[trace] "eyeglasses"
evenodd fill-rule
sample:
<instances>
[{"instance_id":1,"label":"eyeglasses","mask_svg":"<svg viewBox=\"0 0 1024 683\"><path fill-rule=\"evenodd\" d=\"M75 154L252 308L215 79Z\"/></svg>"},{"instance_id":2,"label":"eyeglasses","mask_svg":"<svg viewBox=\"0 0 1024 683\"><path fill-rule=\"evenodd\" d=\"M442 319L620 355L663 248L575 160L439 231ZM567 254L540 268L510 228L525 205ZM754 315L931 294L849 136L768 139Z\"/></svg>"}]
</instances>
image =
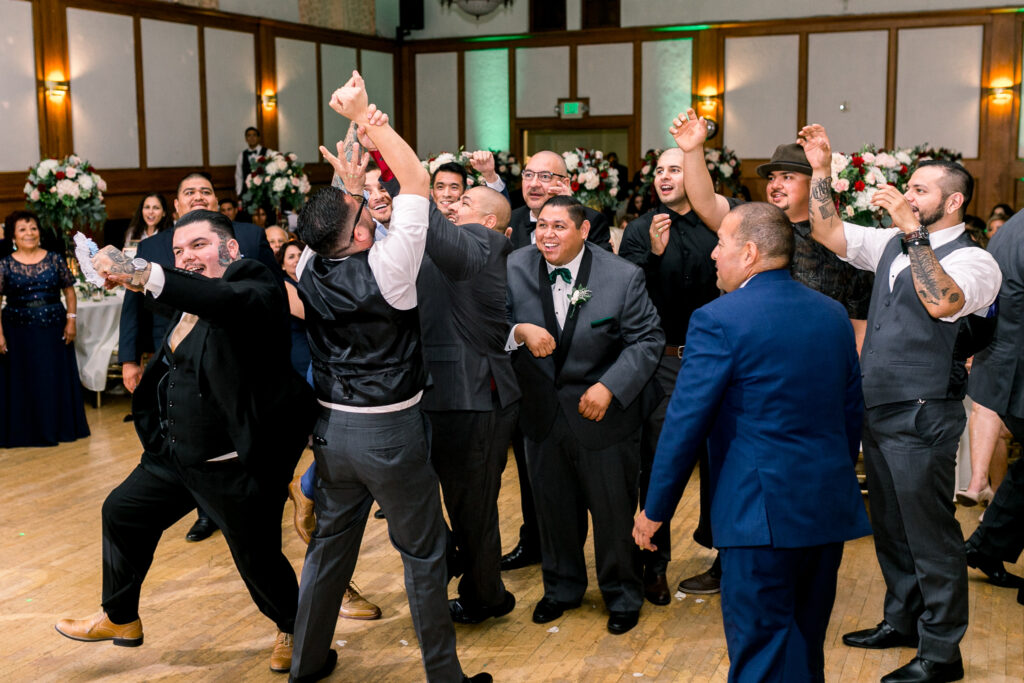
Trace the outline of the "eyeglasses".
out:
<instances>
[{"instance_id":1,"label":"eyeglasses","mask_svg":"<svg viewBox=\"0 0 1024 683\"><path fill-rule=\"evenodd\" d=\"M523 180L528 181L535 179L535 178L545 183L551 182L553 178L557 177L560 178L566 178L566 176L559 174L547 172L536 172L528 170L522 172L521 176Z\"/></svg>"}]
</instances>

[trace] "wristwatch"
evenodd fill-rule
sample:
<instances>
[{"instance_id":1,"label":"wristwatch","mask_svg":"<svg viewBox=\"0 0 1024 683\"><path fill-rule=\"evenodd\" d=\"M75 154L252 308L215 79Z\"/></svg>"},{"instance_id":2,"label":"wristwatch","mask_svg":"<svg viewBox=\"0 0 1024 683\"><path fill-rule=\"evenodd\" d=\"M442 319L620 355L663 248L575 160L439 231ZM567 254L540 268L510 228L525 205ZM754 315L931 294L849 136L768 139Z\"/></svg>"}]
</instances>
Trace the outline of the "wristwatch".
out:
<instances>
[{"instance_id":1,"label":"wristwatch","mask_svg":"<svg viewBox=\"0 0 1024 683\"><path fill-rule=\"evenodd\" d=\"M134 271L131 284L135 286L141 286L146 283L141 278L141 274L145 272L150 268L150 264L147 260L140 258L134 258L131 262Z\"/></svg>"},{"instance_id":2,"label":"wristwatch","mask_svg":"<svg viewBox=\"0 0 1024 683\"><path fill-rule=\"evenodd\" d=\"M905 233L902 238L905 243L909 244L915 240L923 240L926 245L929 241L929 233L926 227L919 225L915 230L909 233Z\"/></svg>"}]
</instances>

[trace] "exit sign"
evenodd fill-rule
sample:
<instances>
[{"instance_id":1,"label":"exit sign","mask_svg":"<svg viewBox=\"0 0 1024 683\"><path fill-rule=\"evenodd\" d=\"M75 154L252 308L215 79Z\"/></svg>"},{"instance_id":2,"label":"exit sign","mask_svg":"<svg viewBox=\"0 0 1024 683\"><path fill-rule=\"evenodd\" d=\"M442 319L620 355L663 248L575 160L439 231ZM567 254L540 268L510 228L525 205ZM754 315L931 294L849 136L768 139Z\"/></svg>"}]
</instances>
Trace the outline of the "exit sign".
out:
<instances>
[{"instance_id":1,"label":"exit sign","mask_svg":"<svg viewBox=\"0 0 1024 683\"><path fill-rule=\"evenodd\" d=\"M570 100L564 99L559 100L557 110L560 119L581 119L589 111L588 100Z\"/></svg>"}]
</instances>

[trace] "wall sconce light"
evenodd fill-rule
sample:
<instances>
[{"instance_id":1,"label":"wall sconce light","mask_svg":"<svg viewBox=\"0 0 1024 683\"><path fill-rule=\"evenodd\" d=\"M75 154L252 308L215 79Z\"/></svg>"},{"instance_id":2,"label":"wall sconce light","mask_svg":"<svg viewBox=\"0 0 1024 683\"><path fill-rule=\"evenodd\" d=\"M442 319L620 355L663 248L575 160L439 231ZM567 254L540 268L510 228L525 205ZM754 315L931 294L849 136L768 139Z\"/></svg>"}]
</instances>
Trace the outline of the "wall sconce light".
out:
<instances>
[{"instance_id":1,"label":"wall sconce light","mask_svg":"<svg viewBox=\"0 0 1024 683\"><path fill-rule=\"evenodd\" d=\"M991 87L987 89L987 94L992 100L993 104L1001 105L1011 103L1014 96L1013 87L1003 86L1001 87Z\"/></svg>"},{"instance_id":2,"label":"wall sconce light","mask_svg":"<svg viewBox=\"0 0 1024 683\"><path fill-rule=\"evenodd\" d=\"M61 80L46 80L44 84L45 93L52 102L57 103L63 102L70 89L69 82Z\"/></svg>"},{"instance_id":3,"label":"wall sconce light","mask_svg":"<svg viewBox=\"0 0 1024 683\"><path fill-rule=\"evenodd\" d=\"M277 104L277 96L272 90L268 88L261 94L261 102L264 109L269 110L275 109Z\"/></svg>"},{"instance_id":4,"label":"wall sconce light","mask_svg":"<svg viewBox=\"0 0 1024 683\"><path fill-rule=\"evenodd\" d=\"M718 128L716 112L719 105L719 97L717 91L712 88L705 88L700 92L696 92L692 94L695 104L695 108L699 116L705 119L708 125L707 139L712 139L718 134Z\"/></svg>"}]
</instances>

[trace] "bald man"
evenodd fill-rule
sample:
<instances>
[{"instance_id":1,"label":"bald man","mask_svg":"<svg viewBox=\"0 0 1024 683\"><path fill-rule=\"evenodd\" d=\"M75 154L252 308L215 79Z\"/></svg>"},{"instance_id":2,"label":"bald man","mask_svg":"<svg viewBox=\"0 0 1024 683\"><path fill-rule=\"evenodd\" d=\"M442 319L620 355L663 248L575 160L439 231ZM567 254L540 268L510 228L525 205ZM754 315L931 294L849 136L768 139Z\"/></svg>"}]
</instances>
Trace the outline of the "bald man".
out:
<instances>
[{"instance_id":1,"label":"bald man","mask_svg":"<svg viewBox=\"0 0 1024 683\"><path fill-rule=\"evenodd\" d=\"M558 195L572 195L568 182L568 174L563 158L556 152L546 150L536 152L528 161L522 173L522 192L525 205L511 212L509 238L514 249L535 245L535 226L541 208L550 197ZM521 506L523 519L518 544L502 558L502 570L513 570L540 562L540 543L532 492L527 475L522 436L517 429L513 439L513 448L519 474ZM585 206L586 219L590 224L590 232L586 240L608 251L613 250L610 238L610 221L600 212Z\"/></svg>"},{"instance_id":2,"label":"bald man","mask_svg":"<svg viewBox=\"0 0 1024 683\"><path fill-rule=\"evenodd\" d=\"M276 225L265 228L265 232L267 240L271 247L275 255L276 255L281 248L289 239L288 233L282 228Z\"/></svg>"},{"instance_id":3,"label":"bald man","mask_svg":"<svg viewBox=\"0 0 1024 683\"><path fill-rule=\"evenodd\" d=\"M433 382L425 391L421 405L429 419L432 433L431 461L439 477L462 571L457 598L448 602L453 622L471 624L509 613L515 605L515 599L502 582L500 571L501 554L497 502L501 474L507 459L507 447L517 418L520 393L508 354L504 350L507 330L506 311L506 258L513 248L504 234L510 215L509 203L501 193L485 186L469 188L453 206L453 222L432 204L425 254L417 282L422 344L427 367Z\"/></svg>"}]
</instances>

